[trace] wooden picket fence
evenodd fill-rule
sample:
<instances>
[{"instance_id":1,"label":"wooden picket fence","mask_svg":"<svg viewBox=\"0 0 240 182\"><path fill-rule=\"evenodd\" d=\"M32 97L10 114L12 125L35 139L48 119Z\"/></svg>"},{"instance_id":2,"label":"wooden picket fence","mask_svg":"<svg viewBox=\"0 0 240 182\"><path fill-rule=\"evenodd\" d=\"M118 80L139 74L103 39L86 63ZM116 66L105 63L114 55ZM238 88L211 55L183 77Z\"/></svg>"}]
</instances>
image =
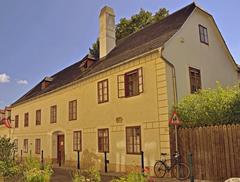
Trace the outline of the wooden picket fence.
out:
<instances>
[{"instance_id":1,"label":"wooden picket fence","mask_svg":"<svg viewBox=\"0 0 240 182\"><path fill-rule=\"evenodd\" d=\"M195 179L209 180L218 181L223 181L231 177L240 177L240 124L234 125L223 125L202 127L190 128L178 128L178 147L181 155L184 162L188 162L189 157L189 153L192 153L193 165L193 172ZM173 129L170 130L171 146L171 153L175 151L175 146L174 131Z\"/></svg>"}]
</instances>

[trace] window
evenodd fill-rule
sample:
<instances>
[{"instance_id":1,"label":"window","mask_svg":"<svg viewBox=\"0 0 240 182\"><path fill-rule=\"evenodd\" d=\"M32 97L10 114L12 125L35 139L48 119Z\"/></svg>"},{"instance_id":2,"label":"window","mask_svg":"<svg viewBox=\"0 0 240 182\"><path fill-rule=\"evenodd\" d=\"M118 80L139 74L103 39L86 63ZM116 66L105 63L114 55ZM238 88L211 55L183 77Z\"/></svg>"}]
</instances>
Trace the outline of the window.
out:
<instances>
[{"instance_id":1,"label":"window","mask_svg":"<svg viewBox=\"0 0 240 182\"><path fill-rule=\"evenodd\" d=\"M200 89L201 89L201 77L200 70L198 69L189 67L190 83L190 85L191 93L195 93L196 92Z\"/></svg>"},{"instance_id":2,"label":"window","mask_svg":"<svg viewBox=\"0 0 240 182\"><path fill-rule=\"evenodd\" d=\"M140 68L126 73L122 75L118 75L118 96L119 98L135 96L141 94L139 93L143 93L143 75L142 68Z\"/></svg>"},{"instance_id":3,"label":"window","mask_svg":"<svg viewBox=\"0 0 240 182\"><path fill-rule=\"evenodd\" d=\"M82 135L81 131L74 131L73 134L73 150L76 151L82 151Z\"/></svg>"},{"instance_id":4,"label":"window","mask_svg":"<svg viewBox=\"0 0 240 182\"><path fill-rule=\"evenodd\" d=\"M208 33L207 28L201 25L199 25L199 30L200 42L201 42L208 45L209 44L208 37Z\"/></svg>"},{"instance_id":5,"label":"window","mask_svg":"<svg viewBox=\"0 0 240 182\"><path fill-rule=\"evenodd\" d=\"M36 113L36 125L41 125L41 110L37 110Z\"/></svg>"},{"instance_id":6,"label":"window","mask_svg":"<svg viewBox=\"0 0 240 182\"><path fill-rule=\"evenodd\" d=\"M50 123L56 123L57 121L57 106L55 105L53 106L51 106L50 109Z\"/></svg>"},{"instance_id":7,"label":"window","mask_svg":"<svg viewBox=\"0 0 240 182\"><path fill-rule=\"evenodd\" d=\"M17 151L18 153L18 139L14 139L14 145L15 149L14 147L16 153Z\"/></svg>"},{"instance_id":8,"label":"window","mask_svg":"<svg viewBox=\"0 0 240 182\"><path fill-rule=\"evenodd\" d=\"M126 146L127 154L140 154L141 150L141 127L139 126L136 126L132 127L126 127Z\"/></svg>"},{"instance_id":9,"label":"window","mask_svg":"<svg viewBox=\"0 0 240 182\"><path fill-rule=\"evenodd\" d=\"M35 154L40 154L41 148L41 140L39 139L35 139Z\"/></svg>"},{"instance_id":10,"label":"window","mask_svg":"<svg viewBox=\"0 0 240 182\"><path fill-rule=\"evenodd\" d=\"M109 130L107 129L98 129L98 151L101 152L109 152Z\"/></svg>"},{"instance_id":11,"label":"window","mask_svg":"<svg viewBox=\"0 0 240 182\"><path fill-rule=\"evenodd\" d=\"M72 120L76 120L77 118L77 100L72 100L74 101L70 101L69 104L69 120L71 121Z\"/></svg>"},{"instance_id":12,"label":"window","mask_svg":"<svg viewBox=\"0 0 240 182\"><path fill-rule=\"evenodd\" d=\"M15 118L15 128L18 128L19 126L19 115L16 115Z\"/></svg>"},{"instance_id":13,"label":"window","mask_svg":"<svg viewBox=\"0 0 240 182\"><path fill-rule=\"evenodd\" d=\"M97 83L98 95L98 101L99 105L101 103L108 102L109 100L108 84L108 79L101 81Z\"/></svg>"},{"instance_id":14,"label":"window","mask_svg":"<svg viewBox=\"0 0 240 182\"><path fill-rule=\"evenodd\" d=\"M24 116L24 127L28 127L29 125L29 113L25 113Z\"/></svg>"},{"instance_id":15,"label":"window","mask_svg":"<svg viewBox=\"0 0 240 182\"><path fill-rule=\"evenodd\" d=\"M24 141L23 146L24 144L23 149L24 153L27 153L28 151L28 139L24 139Z\"/></svg>"}]
</instances>

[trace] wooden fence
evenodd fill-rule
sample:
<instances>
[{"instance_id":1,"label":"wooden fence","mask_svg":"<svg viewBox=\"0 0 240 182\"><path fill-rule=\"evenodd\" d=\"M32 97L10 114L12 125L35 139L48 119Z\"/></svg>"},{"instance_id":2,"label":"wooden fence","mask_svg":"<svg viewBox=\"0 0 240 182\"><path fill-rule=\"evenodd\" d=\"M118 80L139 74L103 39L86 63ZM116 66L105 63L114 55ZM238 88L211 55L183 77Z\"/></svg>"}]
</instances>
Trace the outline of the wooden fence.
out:
<instances>
[{"instance_id":1,"label":"wooden fence","mask_svg":"<svg viewBox=\"0 0 240 182\"><path fill-rule=\"evenodd\" d=\"M236 125L232 125L210 126L206 127L186 128L187 129L181 128L178 129L178 147L181 155L184 162L188 162L189 153L192 153L193 159L193 172L195 179L201 179L217 181L223 181L231 177L240 177L240 124ZM170 130L171 142L171 153L175 151L175 147L174 130Z\"/></svg>"}]
</instances>

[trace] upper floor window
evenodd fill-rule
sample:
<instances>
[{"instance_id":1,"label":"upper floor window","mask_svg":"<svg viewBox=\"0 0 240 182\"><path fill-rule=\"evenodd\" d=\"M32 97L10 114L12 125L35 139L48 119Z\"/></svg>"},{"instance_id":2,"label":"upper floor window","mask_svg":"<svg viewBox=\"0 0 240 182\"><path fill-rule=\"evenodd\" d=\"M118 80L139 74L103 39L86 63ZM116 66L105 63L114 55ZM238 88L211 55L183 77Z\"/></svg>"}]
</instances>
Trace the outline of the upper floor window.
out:
<instances>
[{"instance_id":1,"label":"upper floor window","mask_svg":"<svg viewBox=\"0 0 240 182\"><path fill-rule=\"evenodd\" d=\"M29 113L25 113L24 116L24 127L28 127L29 125Z\"/></svg>"},{"instance_id":2,"label":"upper floor window","mask_svg":"<svg viewBox=\"0 0 240 182\"><path fill-rule=\"evenodd\" d=\"M195 68L189 67L190 83L190 85L191 93L195 93L196 92L200 89L201 89L201 75L200 70Z\"/></svg>"},{"instance_id":3,"label":"upper floor window","mask_svg":"<svg viewBox=\"0 0 240 182\"><path fill-rule=\"evenodd\" d=\"M41 125L41 110L36 110L36 125Z\"/></svg>"},{"instance_id":4,"label":"upper floor window","mask_svg":"<svg viewBox=\"0 0 240 182\"><path fill-rule=\"evenodd\" d=\"M39 139L35 139L35 154L40 154L41 148L41 139L37 138Z\"/></svg>"},{"instance_id":5,"label":"upper floor window","mask_svg":"<svg viewBox=\"0 0 240 182\"><path fill-rule=\"evenodd\" d=\"M57 121L57 106L55 105L53 106L51 106L50 109L50 123L56 123Z\"/></svg>"},{"instance_id":6,"label":"upper floor window","mask_svg":"<svg viewBox=\"0 0 240 182\"><path fill-rule=\"evenodd\" d=\"M120 98L125 97L129 97L138 95L143 92L143 75L142 68L140 68L134 70L118 76L118 97Z\"/></svg>"},{"instance_id":7,"label":"upper floor window","mask_svg":"<svg viewBox=\"0 0 240 182\"><path fill-rule=\"evenodd\" d=\"M200 40L203 44L204 43L208 45L209 43L208 37L208 33L207 28L201 25L199 25L199 32Z\"/></svg>"},{"instance_id":8,"label":"upper floor window","mask_svg":"<svg viewBox=\"0 0 240 182\"><path fill-rule=\"evenodd\" d=\"M69 104L69 120L71 121L72 120L76 120L77 118L77 100L72 100L74 101L70 101Z\"/></svg>"},{"instance_id":9,"label":"upper floor window","mask_svg":"<svg viewBox=\"0 0 240 182\"><path fill-rule=\"evenodd\" d=\"M28 139L24 139L23 144L23 149L24 153L27 153L28 151Z\"/></svg>"},{"instance_id":10,"label":"upper floor window","mask_svg":"<svg viewBox=\"0 0 240 182\"><path fill-rule=\"evenodd\" d=\"M82 151L82 135L81 131L74 131L73 134L73 150L76 151Z\"/></svg>"},{"instance_id":11,"label":"upper floor window","mask_svg":"<svg viewBox=\"0 0 240 182\"><path fill-rule=\"evenodd\" d=\"M102 81L100 81L97 83L98 99L98 103L101 103L108 102L109 98L108 87L108 79Z\"/></svg>"},{"instance_id":12,"label":"upper floor window","mask_svg":"<svg viewBox=\"0 0 240 182\"><path fill-rule=\"evenodd\" d=\"M141 150L141 127L139 126L135 126L131 127L126 127L126 144L127 154L140 154Z\"/></svg>"},{"instance_id":13,"label":"upper floor window","mask_svg":"<svg viewBox=\"0 0 240 182\"><path fill-rule=\"evenodd\" d=\"M15 118L15 128L18 128L19 126L19 115L16 115Z\"/></svg>"},{"instance_id":14,"label":"upper floor window","mask_svg":"<svg viewBox=\"0 0 240 182\"><path fill-rule=\"evenodd\" d=\"M109 152L109 131L106 127L106 129L98 129L98 151L101 152Z\"/></svg>"}]
</instances>

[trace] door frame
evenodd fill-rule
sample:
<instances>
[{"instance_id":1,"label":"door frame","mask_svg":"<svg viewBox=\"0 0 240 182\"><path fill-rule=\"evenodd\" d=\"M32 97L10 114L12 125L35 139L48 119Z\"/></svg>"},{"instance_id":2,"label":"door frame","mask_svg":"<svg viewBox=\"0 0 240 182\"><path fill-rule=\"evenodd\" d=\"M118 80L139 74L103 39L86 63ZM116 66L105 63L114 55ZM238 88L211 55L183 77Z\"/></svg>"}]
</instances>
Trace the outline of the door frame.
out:
<instances>
[{"instance_id":1,"label":"door frame","mask_svg":"<svg viewBox=\"0 0 240 182\"><path fill-rule=\"evenodd\" d=\"M64 164L65 160L65 135L63 134L58 134L57 137L57 161L60 167L62 164ZM60 142L62 141L60 141L60 137L64 138L62 139L61 140L63 140L63 153L62 153L59 155L60 152L62 152L60 149Z\"/></svg>"}]
</instances>

